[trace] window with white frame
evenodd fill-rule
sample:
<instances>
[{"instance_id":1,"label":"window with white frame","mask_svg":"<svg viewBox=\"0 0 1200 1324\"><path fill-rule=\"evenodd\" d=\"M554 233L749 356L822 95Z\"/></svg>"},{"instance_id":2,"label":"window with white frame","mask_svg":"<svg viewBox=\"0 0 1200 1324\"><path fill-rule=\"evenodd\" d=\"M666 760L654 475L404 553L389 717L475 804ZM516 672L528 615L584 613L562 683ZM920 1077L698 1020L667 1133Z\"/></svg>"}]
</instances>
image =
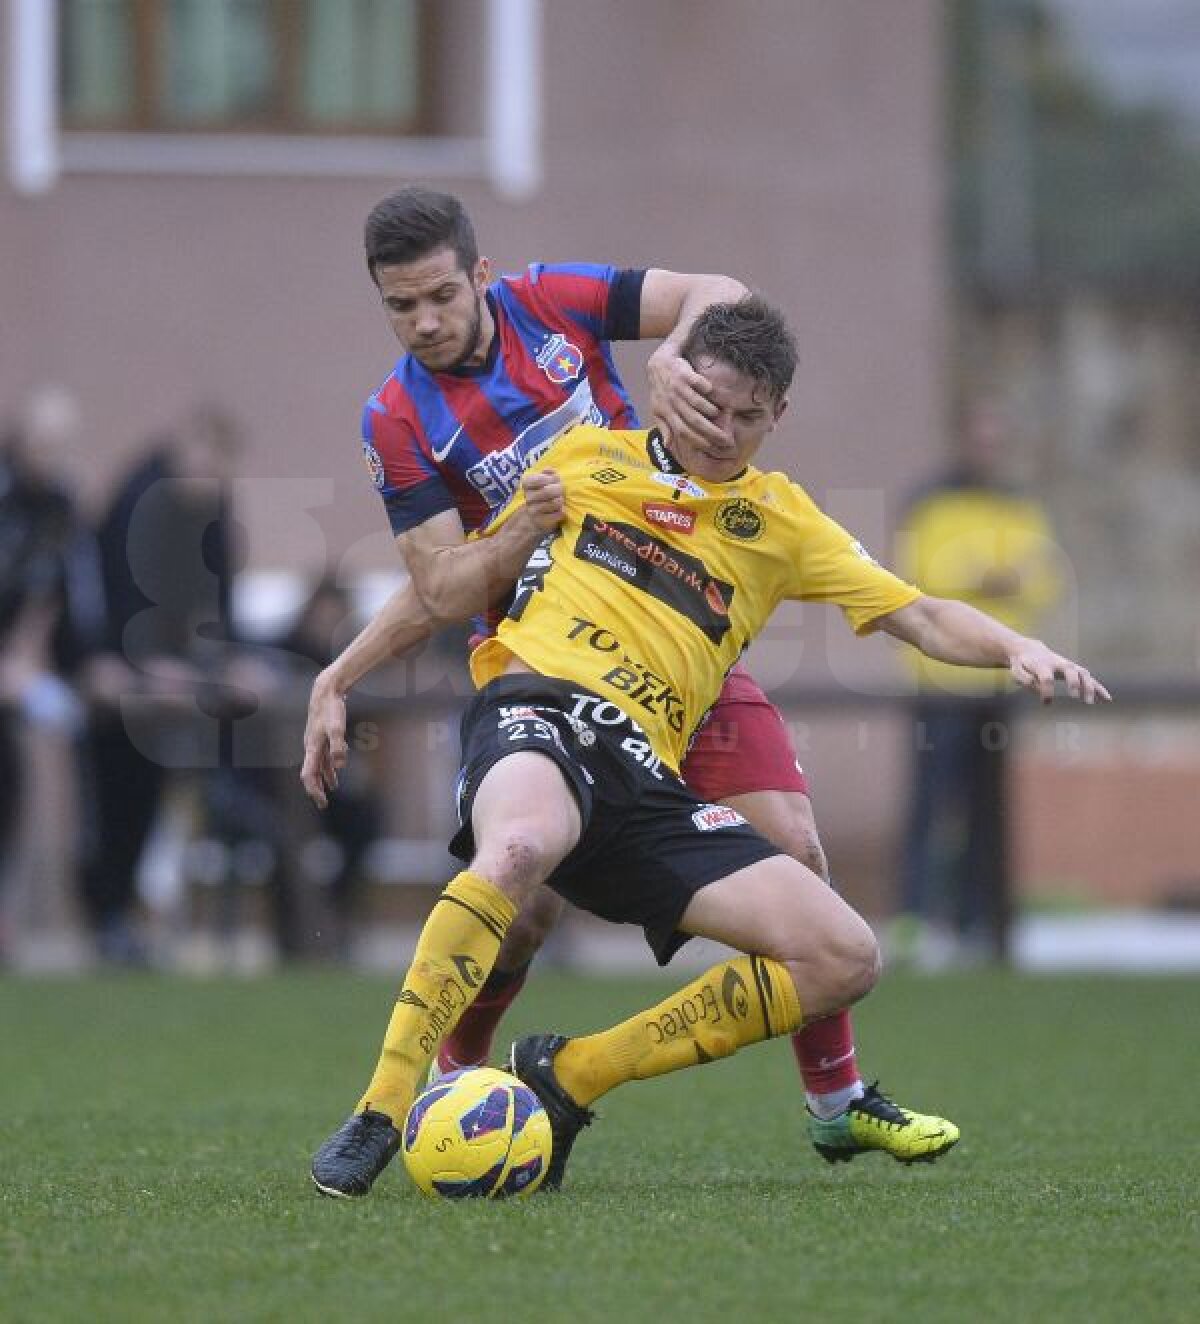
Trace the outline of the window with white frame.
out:
<instances>
[{"instance_id":1,"label":"window with white frame","mask_svg":"<svg viewBox=\"0 0 1200 1324\"><path fill-rule=\"evenodd\" d=\"M425 51L439 7L421 0L61 0L57 30L62 127L78 130L410 134L428 132Z\"/></svg>"},{"instance_id":2,"label":"window with white frame","mask_svg":"<svg viewBox=\"0 0 1200 1324\"><path fill-rule=\"evenodd\" d=\"M540 187L542 0L6 0L9 10L5 99L8 179L15 191L32 196L52 188L63 173L170 173L207 175L486 178L501 196L526 199ZM463 79L462 38L481 39L482 68ZM429 71L444 68L448 51L454 51L453 86ZM464 87L479 116L462 112Z\"/></svg>"}]
</instances>

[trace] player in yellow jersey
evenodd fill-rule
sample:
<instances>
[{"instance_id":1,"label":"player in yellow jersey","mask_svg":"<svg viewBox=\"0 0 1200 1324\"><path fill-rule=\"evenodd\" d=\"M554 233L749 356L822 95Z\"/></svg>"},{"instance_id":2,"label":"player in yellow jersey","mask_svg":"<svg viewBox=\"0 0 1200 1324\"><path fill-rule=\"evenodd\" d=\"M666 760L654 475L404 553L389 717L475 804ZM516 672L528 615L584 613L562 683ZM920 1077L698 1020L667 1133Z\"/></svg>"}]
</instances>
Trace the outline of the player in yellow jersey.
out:
<instances>
[{"instance_id":1,"label":"player in yellow jersey","mask_svg":"<svg viewBox=\"0 0 1200 1324\"><path fill-rule=\"evenodd\" d=\"M586 420L626 429L640 426L615 396L624 392L613 374L608 342L628 336L666 336L646 363L653 412L665 434L721 446L722 431L709 421L708 381L678 354L695 316L709 304L741 299L746 289L729 277L633 269L531 267L526 280L488 285L470 220L456 197L408 187L382 200L367 219L364 252L391 329L407 353L364 414L365 453L411 578L315 681L310 699L301 779L316 804L325 808L331 778L346 759L346 694L374 667L398 655L415 622L457 620L481 608L492 589L504 594L500 612L543 530L529 519L531 503L495 537L466 541L510 498L527 466L574 422ZM679 772L700 799L733 807L774 844L829 881L806 779L781 715L742 665L734 666ZM830 1163L882 1149L904 1162L943 1134L939 1120L905 1112L861 1079L850 1010L805 1025L789 1042L803 1083L809 1138ZM543 885L523 903L482 990L438 1049L431 1073L487 1062L497 1024L524 984L531 961L560 914L565 901ZM544 321L512 315L518 286ZM579 402L603 405L596 414Z\"/></svg>"},{"instance_id":2,"label":"player in yellow jersey","mask_svg":"<svg viewBox=\"0 0 1200 1324\"><path fill-rule=\"evenodd\" d=\"M477 649L471 666L480 691L463 718L463 767L457 794L462 827L451 848L468 866L447 887L426 923L388 1028L376 1071L356 1110L314 1157L313 1180L330 1195L364 1195L398 1147L404 1114L439 1044L475 996L524 897L541 882L604 919L640 925L661 964L692 936L710 937L746 954L720 963L657 1005L604 1032L580 1038L541 1034L514 1043L509 1066L539 1094L551 1117L555 1145L546 1187L558 1187L576 1134L592 1117L590 1104L618 1085L714 1060L843 1009L868 992L879 975L878 947L868 925L812 871L766 842L735 810L698 801L675 775L689 740L730 667L785 596L838 604L860 634L879 628L948 663L1009 669L1015 680L1049 700L1060 677L1070 695L1090 703L1110 697L1085 668L962 603L928 597L883 569L783 475L757 472L749 462L783 413L796 356L781 315L759 298L706 309L690 331L682 353L711 383L722 443L580 428L558 442L552 458L566 489L566 519L552 518L496 638ZM954 1144L958 1129L944 1122L929 1135L928 1157ZM526 478L527 508L554 479L536 471ZM909 1126L911 1114L898 1115L862 1124ZM489 530L521 513L521 498Z\"/></svg>"},{"instance_id":3,"label":"player in yellow jersey","mask_svg":"<svg viewBox=\"0 0 1200 1324\"><path fill-rule=\"evenodd\" d=\"M1011 688L1004 674L948 666L914 652L909 659L918 691L912 709L911 790L900 870L902 913L893 930L894 954L924 963L983 956L1006 960L1012 927L1011 884L1005 816ZM958 409L955 461L950 469L925 486L906 511L897 545L897 563L929 592L967 601L1021 633L1033 633L1062 592L1064 560L1040 500L1004 481L1004 468L1012 453L1012 426L1000 401L983 393L964 400Z\"/></svg>"}]
</instances>

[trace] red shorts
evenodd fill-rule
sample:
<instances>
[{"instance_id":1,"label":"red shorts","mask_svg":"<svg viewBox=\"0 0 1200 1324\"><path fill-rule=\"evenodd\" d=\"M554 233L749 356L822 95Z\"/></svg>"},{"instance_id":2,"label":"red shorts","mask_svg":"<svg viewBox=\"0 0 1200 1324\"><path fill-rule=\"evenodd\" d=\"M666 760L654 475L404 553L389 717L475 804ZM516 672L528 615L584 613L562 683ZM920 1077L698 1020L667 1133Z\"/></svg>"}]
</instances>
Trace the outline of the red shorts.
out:
<instances>
[{"instance_id":1,"label":"red shorts","mask_svg":"<svg viewBox=\"0 0 1200 1324\"><path fill-rule=\"evenodd\" d=\"M798 792L808 796L808 784L782 717L747 671L739 665L731 671L718 699L698 733L682 765L681 774L688 788L697 796L710 802L758 791Z\"/></svg>"}]
</instances>

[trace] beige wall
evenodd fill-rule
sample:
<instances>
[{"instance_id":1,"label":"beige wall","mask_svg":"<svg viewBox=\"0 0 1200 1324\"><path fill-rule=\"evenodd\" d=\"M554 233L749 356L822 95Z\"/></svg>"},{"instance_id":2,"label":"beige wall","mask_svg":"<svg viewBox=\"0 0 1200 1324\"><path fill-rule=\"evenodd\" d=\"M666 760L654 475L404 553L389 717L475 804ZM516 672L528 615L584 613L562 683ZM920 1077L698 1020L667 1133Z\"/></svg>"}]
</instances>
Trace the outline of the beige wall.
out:
<instances>
[{"instance_id":1,"label":"beige wall","mask_svg":"<svg viewBox=\"0 0 1200 1324\"><path fill-rule=\"evenodd\" d=\"M530 203L505 204L480 180L449 181L473 210L483 245L504 269L535 259L587 258L733 272L768 293L787 310L799 330L803 363L788 419L763 459L793 472L871 545L884 549L899 498L939 454L944 340L939 4L932 0L546 0L545 11L545 188ZM25 200L0 187L0 276L4 283L0 407L44 375L60 378L81 395L89 425L83 489L96 496L151 429L163 427L197 397L217 397L245 422L251 442L241 503L254 567L310 570L391 566L394 556L379 503L363 474L357 438L360 406L396 356L359 257L361 219L391 181L67 175L48 196ZM893 666L884 644L857 644L832 613L786 614L755 659L769 683L839 677L854 685ZM897 763L895 736L884 732L871 750L823 739L817 776L826 831L875 842L895 811L891 797L862 812L863 770ZM482 64L469 36L450 67L450 95L466 98ZM619 355L635 395L644 402L640 348ZM456 12L459 31L477 31L481 5L475 0ZM459 108L456 129L470 128L471 115Z\"/></svg>"},{"instance_id":2,"label":"beige wall","mask_svg":"<svg viewBox=\"0 0 1200 1324\"><path fill-rule=\"evenodd\" d=\"M553 0L545 9L545 188L520 207L501 203L481 181L451 181L473 208L484 245L504 268L535 258L589 257L735 272L781 301L800 329L804 358L791 421L769 458L793 466L819 492L877 486L893 492L933 453L938 420L942 310L937 6L931 0L755 1L735 5L674 0ZM196 395L218 395L246 421L254 447L246 470L253 479L297 478L333 485L333 501L320 515L334 556L384 521L360 470L356 441L360 403L395 357L363 271L359 250L361 219L390 181L75 175L32 201L0 190L0 262L5 304L0 400L8 404L39 375L57 375L80 392L90 419L88 485L99 487L148 431L165 424ZM253 549L257 564L310 563L314 551L286 535L291 521L264 490L249 493L251 524L272 531ZM465 47L451 80L477 75L479 52ZM639 394L641 351L621 357Z\"/></svg>"}]
</instances>

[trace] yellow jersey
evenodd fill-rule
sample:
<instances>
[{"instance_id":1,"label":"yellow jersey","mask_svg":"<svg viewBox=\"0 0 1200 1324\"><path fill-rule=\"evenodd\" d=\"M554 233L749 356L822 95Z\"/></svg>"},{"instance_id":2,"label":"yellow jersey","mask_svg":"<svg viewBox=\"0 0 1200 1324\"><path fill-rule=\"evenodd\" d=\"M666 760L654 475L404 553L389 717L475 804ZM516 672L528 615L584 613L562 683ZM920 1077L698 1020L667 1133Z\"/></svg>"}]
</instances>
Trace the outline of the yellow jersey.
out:
<instances>
[{"instance_id":1,"label":"yellow jersey","mask_svg":"<svg viewBox=\"0 0 1200 1324\"><path fill-rule=\"evenodd\" d=\"M471 675L479 688L501 673L514 655L536 672L576 682L616 704L642 727L655 755L677 772L696 727L718 697L726 675L783 598L832 603L841 607L856 633L869 632L878 618L916 600L920 592L877 564L852 535L823 513L803 489L783 475L748 468L728 483L703 481L681 472L656 431L614 431L584 424L564 434L533 469L555 468L566 489L566 520L533 554L497 634L478 645L470 658ZM524 502L520 491L479 537L498 529Z\"/></svg>"},{"instance_id":2,"label":"yellow jersey","mask_svg":"<svg viewBox=\"0 0 1200 1324\"><path fill-rule=\"evenodd\" d=\"M899 536L897 561L903 573L910 575L931 595L964 600L1022 634L1035 634L1040 620L1061 594L1060 553L1041 505L1031 498L998 487L945 483L929 490L910 507ZM945 663L912 649L911 663L921 692L995 696L1015 687L1007 670L971 668Z\"/></svg>"}]
</instances>

